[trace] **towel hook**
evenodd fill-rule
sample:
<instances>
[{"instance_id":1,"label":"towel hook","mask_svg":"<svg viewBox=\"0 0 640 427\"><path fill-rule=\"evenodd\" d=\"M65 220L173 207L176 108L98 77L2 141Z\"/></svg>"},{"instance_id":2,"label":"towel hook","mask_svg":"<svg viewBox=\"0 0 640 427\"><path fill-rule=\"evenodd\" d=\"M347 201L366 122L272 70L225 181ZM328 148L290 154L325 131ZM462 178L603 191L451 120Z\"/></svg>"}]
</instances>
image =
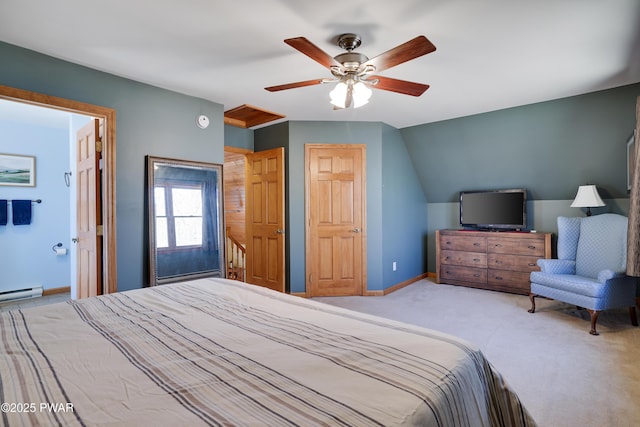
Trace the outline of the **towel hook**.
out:
<instances>
[{"instance_id":1,"label":"towel hook","mask_svg":"<svg viewBox=\"0 0 640 427\"><path fill-rule=\"evenodd\" d=\"M65 185L68 187L70 187L70 177L72 174L72 172L70 170L69 172L65 172L64 175Z\"/></svg>"}]
</instances>

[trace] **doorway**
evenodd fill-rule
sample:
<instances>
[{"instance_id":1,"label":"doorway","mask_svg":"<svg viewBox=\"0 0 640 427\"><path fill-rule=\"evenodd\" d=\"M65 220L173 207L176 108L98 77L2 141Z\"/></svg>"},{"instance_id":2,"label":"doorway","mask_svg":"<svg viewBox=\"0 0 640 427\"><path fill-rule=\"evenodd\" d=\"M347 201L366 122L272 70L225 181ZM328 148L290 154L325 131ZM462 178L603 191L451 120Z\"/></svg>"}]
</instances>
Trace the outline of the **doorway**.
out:
<instances>
[{"instance_id":1,"label":"doorway","mask_svg":"<svg viewBox=\"0 0 640 427\"><path fill-rule=\"evenodd\" d=\"M285 219L284 164L284 147L257 152L225 146L224 181L224 204L227 240L227 277L283 292L287 292L286 279Z\"/></svg>"},{"instance_id":2,"label":"doorway","mask_svg":"<svg viewBox=\"0 0 640 427\"><path fill-rule=\"evenodd\" d=\"M98 201L100 208L100 213L103 220L101 227L98 231L103 237L101 249L100 263L103 267L102 272L102 283L95 293L102 294L117 292L116 262L116 227L115 204L115 158L116 153L115 140L115 110L108 108L55 97L0 85L0 98L11 101L19 102L41 107L61 110L73 113L97 118L103 123L101 151L102 161L102 190ZM92 269L97 267L98 262L88 264ZM98 274L97 270L84 273L88 274Z\"/></svg>"},{"instance_id":3,"label":"doorway","mask_svg":"<svg viewBox=\"0 0 640 427\"><path fill-rule=\"evenodd\" d=\"M306 218L306 265L307 277L306 286L308 297L364 295L366 286L366 146L362 144L305 144L305 196Z\"/></svg>"}]
</instances>

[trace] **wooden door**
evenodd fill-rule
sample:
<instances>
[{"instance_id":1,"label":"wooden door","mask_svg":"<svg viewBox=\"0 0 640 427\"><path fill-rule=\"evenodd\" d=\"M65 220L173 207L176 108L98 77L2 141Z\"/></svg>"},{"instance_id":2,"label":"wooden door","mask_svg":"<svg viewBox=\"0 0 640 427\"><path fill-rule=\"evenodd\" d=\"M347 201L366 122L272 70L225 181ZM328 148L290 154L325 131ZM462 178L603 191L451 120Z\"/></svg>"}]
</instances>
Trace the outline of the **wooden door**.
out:
<instances>
[{"instance_id":1,"label":"wooden door","mask_svg":"<svg viewBox=\"0 0 640 427\"><path fill-rule=\"evenodd\" d=\"M330 296L363 295L366 284L366 182L365 177L366 149L365 145L334 145L306 144L305 149L307 228L306 249L307 293L311 296Z\"/></svg>"},{"instance_id":2,"label":"wooden door","mask_svg":"<svg viewBox=\"0 0 640 427\"><path fill-rule=\"evenodd\" d=\"M247 154L246 163L246 251L247 273L246 282L285 292L285 213L284 184L284 147Z\"/></svg>"},{"instance_id":3,"label":"wooden door","mask_svg":"<svg viewBox=\"0 0 640 427\"><path fill-rule=\"evenodd\" d=\"M101 185L100 160L101 152L101 119L92 119L89 123L79 130L77 134L77 170L76 174L77 194L77 299L85 298L102 294L102 250Z\"/></svg>"}]
</instances>

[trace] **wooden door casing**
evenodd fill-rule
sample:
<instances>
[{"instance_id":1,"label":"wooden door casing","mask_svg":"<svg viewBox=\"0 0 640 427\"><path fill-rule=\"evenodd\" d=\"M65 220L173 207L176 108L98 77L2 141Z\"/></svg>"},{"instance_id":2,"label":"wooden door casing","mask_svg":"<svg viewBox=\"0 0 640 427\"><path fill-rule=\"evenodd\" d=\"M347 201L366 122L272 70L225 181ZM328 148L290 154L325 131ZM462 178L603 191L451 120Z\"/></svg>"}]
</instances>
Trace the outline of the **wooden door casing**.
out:
<instances>
[{"instance_id":1,"label":"wooden door casing","mask_svg":"<svg viewBox=\"0 0 640 427\"><path fill-rule=\"evenodd\" d=\"M362 144L344 145L306 144L305 149L306 206L307 230L306 246L307 294L311 296L332 296L363 295L366 285L366 146Z\"/></svg>"},{"instance_id":2,"label":"wooden door casing","mask_svg":"<svg viewBox=\"0 0 640 427\"><path fill-rule=\"evenodd\" d=\"M285 219L284 178L284 148L280 147L269 150L247 154L246 159L246 250L247 271L246 282L284 292L286 287L285 278Z\"/></svg>"},{"instance_id":3,"label":"wooden door casing","mask_svg":"<svg viewBox=\"0 0 640 427\"><path fill-rule=\"evenodd\" d=\"M102 163L103 179L102 186L103 234L102 263L103 293L110 293L117 292L117 250L115 205L116 201L115 176L116 172L116 139L115 135L116 123L116 110L109 108L66 99L21 89L0 85L0 99L31 104L38 106L72 112L77 114L100 118L103 125L102 132Z\"/></svg>"}]
</instances>

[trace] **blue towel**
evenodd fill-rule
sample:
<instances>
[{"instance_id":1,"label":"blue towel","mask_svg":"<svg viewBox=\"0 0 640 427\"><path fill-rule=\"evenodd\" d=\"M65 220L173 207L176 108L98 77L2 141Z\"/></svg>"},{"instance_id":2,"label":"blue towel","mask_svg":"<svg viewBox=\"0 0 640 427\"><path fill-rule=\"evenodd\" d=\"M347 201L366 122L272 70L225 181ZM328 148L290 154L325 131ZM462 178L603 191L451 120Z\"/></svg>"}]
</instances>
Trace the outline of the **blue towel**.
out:
<instances>
[{"instance_id":1,"label":"blue towel","mask_svg":"<svg viewBox=\"0 0 640 427\"><path fill-rule=\"evenodd\" d=\"M12 205L13 225L27 225L31 223L32 209L32 204L31 200L12 200Z\"/></svg>"},{"instance_id":2,"label":"blue towel","mask_svg":"<svg viewBox=\"0 0 640 427\"><path fill-rule=\"evenodd\" d=\"M7 207L8 205L8 201L6 200L0 200L0 226L4 226L7 225L8 219L8 211Z\"/></svg>"}]
</instances>

